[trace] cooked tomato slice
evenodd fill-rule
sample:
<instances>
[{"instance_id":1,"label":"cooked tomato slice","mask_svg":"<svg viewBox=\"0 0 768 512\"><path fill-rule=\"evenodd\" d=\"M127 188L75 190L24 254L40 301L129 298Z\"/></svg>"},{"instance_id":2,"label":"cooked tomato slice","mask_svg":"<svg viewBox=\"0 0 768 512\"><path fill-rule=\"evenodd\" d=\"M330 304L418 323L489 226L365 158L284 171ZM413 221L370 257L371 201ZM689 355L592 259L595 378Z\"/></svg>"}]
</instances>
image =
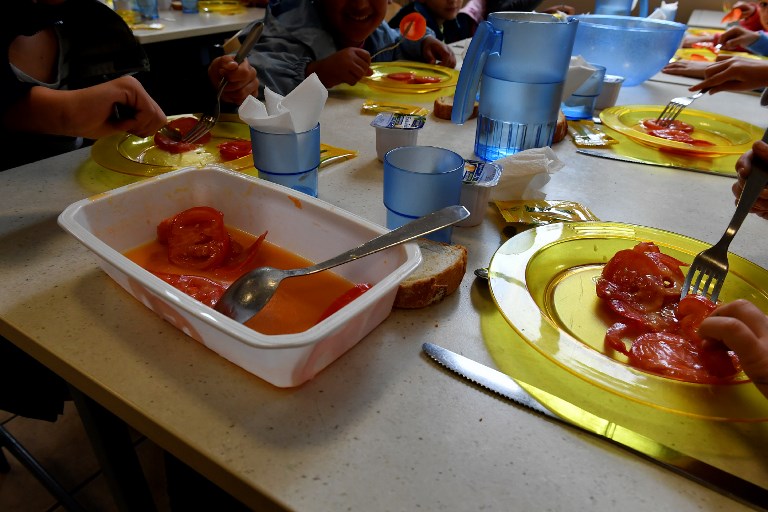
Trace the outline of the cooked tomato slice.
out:
<instances>
[{"instance_id":1,"label":"cooked tomato slice","mask_svg":"<svg viewBox=\"0 0 768 512\"><path fill-rule=\"evenodd\" d=\"M674 120L667 124L662 124L658 122L654 119L647 119L642 121L642 124L646 130L650 130L669 129L680 131L691 134L694 130L694 126L679 120Z\"/></svg>"},{"instance_id":2,"label":"cooked tomato slice","mask_svg":"<svg viewBox=\"0 0 768 512\"><path fill-rule=\"evenodd\" d=\"M224 266L215 270L214 274L222 279L234 281L248 271L253 270L257 265L260 250L267 235L266 230L246 250L242 250L236 255L233 254L229 262Z\"/></svg>"},{"instance_id":3,"label":"cooked tomato slice","mask_svg":"<svg viewBox=\"0 0 768 512\"><path fill-rule=\"evenodd\" d=\"M153 273L158 277L162 279L181 291L201 302L213 308L226 290L226 286L211 279L202 276L161 273Z\"/></svg>"},{"instance_id":4,"label":"cooked tomato slice","mask_svg":"<svg viewBox=\"0 0 768 512\"><path fill-rule=\"evenodd\" d=\"M743 13L740 8L733 8L730 12L725 15L721 20L721 24L726 24L730 23L735 22L741 19Z\"/></svg>"},{"instance_id":5,"label":"cooked tomato slice","mask_svg":"<svg viewBox=\"0 0 768 512\"><path fill-rule=\"evenodd\" d=\"M656 130L649 130L648 133L653 136L673 141L687 143L691 144L694 140L689 134L685 132L680 130L668 129L660 129Z\"/></svg>"},{"instance_id":6,"label":"cooked tomato slice","mask_svg":"<svg viewBox=\"0 0 768 512\"><path fill-rule=\"evenodd\" d=\"M715 144L709 141L701 139L692 139L694 140L690 143L694 145L701 147L714 146Z\"/></svg>"},{"instance_id":7,"label":"cooked tomato slice","mask_svg":"<svg viewBox=\"0 0 768 512\"><path fill-rule=\"evenodd\" d=\"M691 341L680 335L666 332L658 332L645 334L637 338L633 343L628 357L630 365L658 374L693 382L707 381L711 378L704 368L699 357L697 348Z\"/></svg>"},{"instance_id":8,"label":"cooked tomato slice","mask_svg":"<svg viewBox=\"0 0 768 512\"><path fill-rule=\"evenodd\" d=\"M427 25L426 20L422 15L417 12L413 12L403 17L399 25L400 34L407 39L415 41L420 40L426 33Z\"/></svg>"},{"instance_id":9,"label":"cooked tomato slice","mask_svg":"<svg viewBox=\"0 0 768 512\"><path fill-rule=\"evenodd\" d=\"M318 321L319 322L327 318L357 298L370 289L373 285L366 283L361 283L356 285L333 301L321 315Z\"/></svg>"},{"instance_id":10,"label":"cooked tomato slice","mask_svg":"<svg viewBox=\"0 0 768 512\"><path fill-rule=\"evenodd\" d=\"M438 83L442 81L439 77L425 76L417 76L412 77L411 83L418 84L425 84Z\"/></svg>"},{"instance_id":11,"label":"cooked tomato slice","mask_svg":"<svg viewBox=\"0 0 768 512\"><path fill-rule=\"evenodd\" d=\"M161 231L167 230L168 257L171 262L184 268L202 270L215 268L227 261L231 254L231 240L223 221L223 214L214 208L206 207L193 207L174 216L168 228L164 227Z\"/></svg>"},{"instance_id":12,"label":"cooked tomato slice","mask_svg":"<svg viewBox=\"0 0 768 512\"><path fill-rule=\"evenodd\" d=\"M177 142L158 131L154 137L154 142L157 147L168 152L175 154L191 151L210 141L211 137L210 132L194 143ZM183 136L193 128L197 123L199 119L192 117L182 117L173 120L168 123L169 126L179 131Z\"/></svg>"},{"instance_id":13,"label":"cooked tomato slice","mask_svg":"<svg viewBox=\"0 0 768 512\"><path fill-rule=\"evenodd\" d=\"M386 75L386 78L399 81L407 82L411 82L415 75L415 73L411 72L399 72L395 73L390 73Z\"/></svg>"},{"instance_id":14,"label":"cooked tomato slice","mask_svg":"<svg viewBox=\"0 0 768 512\"><path fill-rule=\"evenodd\" d=\"M240 140L233 140L231 141L223 142L217 146L223 161L228 161L237 159L252 154L252 147L250 141Z\"/></svg>"},{"instance_id":15,"label":"cooked tomato slice","mask_svg":"<svg viewBox=\"0 0 768 512\"><path fill-rule=\"evenodd\" d=\"M664 278L655 262L647 254L628 249L618 251L605 266L597 283L597 293L599 297L606 299L617 299L622 301L632 308L640 312L658 311L664 305L666 292Z\"/></svg>"}]
</instances>

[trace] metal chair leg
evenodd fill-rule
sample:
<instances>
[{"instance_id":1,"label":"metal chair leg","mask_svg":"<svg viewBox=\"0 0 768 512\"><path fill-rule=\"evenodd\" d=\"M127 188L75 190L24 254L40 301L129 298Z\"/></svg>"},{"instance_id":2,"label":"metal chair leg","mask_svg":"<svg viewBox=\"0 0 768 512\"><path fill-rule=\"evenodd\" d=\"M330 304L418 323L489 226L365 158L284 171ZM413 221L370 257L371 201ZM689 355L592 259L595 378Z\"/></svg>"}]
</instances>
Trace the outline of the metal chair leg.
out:
<instances>
[{"instance_id":1,"label":"metal chair leg","mask_svg":"<svg viewBox=\"0 0 768 512\"><path fill-rule=\"evenodd\" d=\"M16 439L0 424L0 446L5 448L37 478L40 482L59 502L65 509L71 512L85 512L85 510L45 469ZM3 457L7 465L8 461Z\"/></svg>"}]
</instances>

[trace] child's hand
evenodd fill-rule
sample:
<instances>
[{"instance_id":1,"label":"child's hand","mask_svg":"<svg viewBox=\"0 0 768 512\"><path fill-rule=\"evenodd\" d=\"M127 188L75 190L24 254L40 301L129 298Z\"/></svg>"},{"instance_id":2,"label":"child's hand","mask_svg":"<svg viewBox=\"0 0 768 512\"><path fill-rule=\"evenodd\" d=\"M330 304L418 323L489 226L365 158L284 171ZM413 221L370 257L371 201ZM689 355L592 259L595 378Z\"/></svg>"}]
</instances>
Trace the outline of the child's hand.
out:
<instances>
[{"instance_id":1,"label":"child's hand","mask_svg":"<svg viewBox=\"0 0 768 512\"><path fill-rule=\"evenodd\" d=\"M708 318L704 319L699 328L699 335L709 343L714 344L723 343L738 355L742 368L763 393L768 397L768 316L753 304L743 299L739 299L730 303L719 306Z\"/></svg>"},{"instance_id":2,"label":"child's hand","mask_svg":"<svg viewBox=\"0 0 768 512\"><path fill-rule=\"evenodd\" d=\"M226 55L214 59L209 66L208 71L209 79L214 87L218 87L221 78L226 78L228 82L222 94L222 101L238 105L242 104L245 99L251 95L257 96L258 92L259 83L256 69L251 65L247 59L238 65L234 60L234 56Z\"/></svg>"},{"instance_id":3,"label":"child's hand","mask_svg":"<svg viewBox=\"0 0 768 512\"><path fill-rule=\"evenodd\" d=\"M735 167L739 176L737 182L732 186L732 190L737 199L740 196L751 168L753 155L759 155L764 161L768 161L768 144L761 141L757 141L753 144L752 149L743 154L738 160ZM762 190L759 197L750 211L763 218L768 219L768 187Z\"/></svg>"},{"instance_id":4,"label":"child's hand","mask_svg":"<svg viewBox=\"0 0 768 512\"><path fill-rule=\"evenodd\" d=\"M443 66L451 68L455 68L456 64L456 59L455 55L449 46L432 36L428 36L423 39L422 46L422 56L425 62L432 64L438 63Z\"/></svg>"},{"instance_id":5,"label":"child's hand","mask_svg":"<svg viewBox=\"0 0 768 512\"><path fill-rule=\"evenodd\" d=\"M734 26L725 31L719 38L719 42L725 50L735 51L743 47L745 48L754 43L759 38L759 34L740 26Z\"/></svg>"},{"instance_id":6,"label":"child's hand","mask_svg":"<svg viewBox=\"0 0 768 512\"><path fill-rule=\"evenodd\" d=\"M308 76L315 72L324 85L328 88L344 83L350 85L354 85L363 77L372 75L373 72L370 67L371 59L370 53L360 48L348 47L333 54L328 58L312 62L307 65L305 73Z\"/></svg>"}]
</instances>

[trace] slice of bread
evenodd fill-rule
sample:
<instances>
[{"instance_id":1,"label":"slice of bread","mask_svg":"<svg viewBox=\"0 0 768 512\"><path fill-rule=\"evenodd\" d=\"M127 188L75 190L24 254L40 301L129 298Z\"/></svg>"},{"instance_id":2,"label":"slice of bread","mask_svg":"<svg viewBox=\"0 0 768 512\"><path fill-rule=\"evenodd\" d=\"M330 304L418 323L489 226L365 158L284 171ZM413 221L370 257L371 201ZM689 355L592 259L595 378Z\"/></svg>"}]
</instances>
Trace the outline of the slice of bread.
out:
<instances>
[{"instance_id":1,"label":"slice of bread","mask_svg":"<svg viewBox=\"0 0 768 512\"><path fill-rule=\"evenodd\" d=\"M416 239L422 255L422 261L412 274L402 281L398 289L393 307L405 309L413 309L422 308L441 301L456 290L459 286L465 274L467 265L467 249L463 246L455 244L453 245L434 241L424 238Z\"/></svg>"},{"instance_id":2,"label":"slice of bread","mask_svg":"<svg viewBox=\"0 0 768 512\"><path fill-rule=\"evenodd\" d=\"M440 96L434 102L433 114L440 119L451 120L454 101L454 96ZM472 119L478 116L479 103L476 100L471 114L468 119Z\"/></svg>"},{"instance_id":3,"label":"slice of bread","mask_svg":"<svg viewBox=\"0 0 768 512\"><path fill-rule=\"evenodd\" d=\"M558 115L558 118L555 131L553 138L553 144L561 141L567 136L568 130L567 120L563 112L561 110Z\"/></svg>"}]
</instances>

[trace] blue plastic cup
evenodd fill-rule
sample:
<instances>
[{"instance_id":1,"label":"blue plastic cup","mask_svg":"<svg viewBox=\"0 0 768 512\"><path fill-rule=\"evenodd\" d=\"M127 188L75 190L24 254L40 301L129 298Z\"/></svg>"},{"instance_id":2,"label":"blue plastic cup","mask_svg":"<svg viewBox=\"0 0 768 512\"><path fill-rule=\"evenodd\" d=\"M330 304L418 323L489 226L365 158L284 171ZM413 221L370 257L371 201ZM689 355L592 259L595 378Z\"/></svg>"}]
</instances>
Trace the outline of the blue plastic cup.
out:
<instances>
[{"instance_id":1,"label":"blue plastic cup","mask_svg":"<svg viewBox=\"0 0 768 512\"><path fill-rule=\"evenodd\" d=\"M258 170L260 178L279 184L315 197L318 195L318 171L320 163L320 124L311 130L300 133L277 134L258 131L250 127L254 166Z\"/></svg>"},{"instance_id":2,"label":"blue plastic cup","mask_svg":"<svg viewBox=\"0 0 768 512\"><path fill-rule=\"evenodd\" d=\"M158 8L158 4L157 0L136 0L137 7L142 19L147 20L153 20L159 18Z\"/></svg>"},{"instance_id":3,"label":"blue plastic cup","mask_svg":"<svg viewBox=\"0 0 768 512\"><path fill-rule=\"evenodd\" d=\"M438 147L424 146L403 146L388 151L384 157L384 202L387 212L386 222L389 229L394 229L408 222L448 206L460 204L461 191L464 167L464 159L452 151ZM438 242L451 243L452 227L447 227L426 237Z\"/></svg>"},{"instance_id":4,"label":"blue plastic cup","mask_svg":"<svg viewBox=\"0 0 768 512\"><path fill-rule=\"evenodd\" d=\"M633 0L595 0L595 14L629 16L632 9Z\"/></svg>"},{"instance_id":5,"label":"blue plastic cup","mask_svg":"<svg viewBox=\"0 0 768 512\"><path fill-rule=\"evenodd\" d=\"M181 0L182 8L182 13L199 13L198 0Z\"/></svg>"},{"instance_id":6,"label":"blue plastic cup","mask_svg":"<svg viewBox=\"0 0 768 512\"><path fill-rule=\"evenodd\" d=\"M596 102L602 91L606 70L605 66L592 65L595 69L592 75L580 86L573 93L573 94L562 103L562 111L568 120L588 119L592 118Z\"/></svg>"}]
</instances>

